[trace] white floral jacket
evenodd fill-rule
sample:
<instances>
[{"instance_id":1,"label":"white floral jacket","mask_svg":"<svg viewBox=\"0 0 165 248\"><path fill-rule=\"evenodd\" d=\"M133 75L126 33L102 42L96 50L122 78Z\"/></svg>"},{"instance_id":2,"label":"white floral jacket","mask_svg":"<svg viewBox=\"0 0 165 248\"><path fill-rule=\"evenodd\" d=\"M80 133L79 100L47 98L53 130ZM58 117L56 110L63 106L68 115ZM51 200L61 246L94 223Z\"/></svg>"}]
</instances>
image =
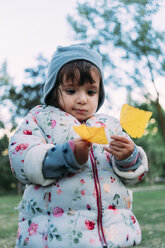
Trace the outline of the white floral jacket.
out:
<instances>
[{"instance_id":1,"label":"white floral jacket","mask_svg":"<svg viewBox=\"0 0 165 248\"><path fill-rule=\"evenodd\" d=\"M147 158L142 148L138 147L139 152L142 160L140 166L135 171L125 172L119 170L115 164L113 157L104 151L102 145L97 144L93 144L91 153L88 162L75 173L69 173L63 177L51 179L44 179L42 171L43 163L45 156L49 150L53 148L55 144L62 144L78 137L73 128L74 125L80 125L77 119L62 110L48 106L38 106L31 110L10 140L9 154L12 170L15 176L22 182L27 185L22 200L19 205L19 223L16 247L49 248L65 248L76 247L80 248L125 247L130 247L140 243L141 239L141 231L137 220L132 211L132 192L126 188L125 183L140 181L148 170ZM118 121L114 118L103 114L97 114L85 122L89 126L105 127L106 134L109 141L112 134L117 134L124 135Z\"/></svg>"}]
</instances>

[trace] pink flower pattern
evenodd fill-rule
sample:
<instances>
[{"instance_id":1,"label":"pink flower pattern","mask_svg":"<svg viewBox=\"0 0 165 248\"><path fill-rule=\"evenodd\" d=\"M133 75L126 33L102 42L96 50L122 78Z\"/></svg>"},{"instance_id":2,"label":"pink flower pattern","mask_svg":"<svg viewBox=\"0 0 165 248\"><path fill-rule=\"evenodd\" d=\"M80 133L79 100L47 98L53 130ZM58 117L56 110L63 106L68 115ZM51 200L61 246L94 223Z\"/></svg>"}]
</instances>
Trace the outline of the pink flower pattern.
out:
<instances>
[{"instance_id":1,"label":"pink flower pattern","mask_svg":"<svg viewBox=\"0 0 165 248\"><path fill-rule=\"evenodd\" d=\"M93 230L95 226L95 222L89 220L85 220L85 224L87 229L89 230Z\"/></svg>"},{"instance_id":2,"label":"pink flower pattern","mask_svg":"<svg viewBox=\"0 0 165 248\"><path fill-rule=\"evenodd\" d=\"M56 120L51 120L51 126L53 129L56 125Z\"/></svg>"},{"instance_id":3,"label":"pink flower pattern","mask_svg":"<svg viewBox=\"0 0 165 248\"><path fill-rule=\"evenodd\" d=\"M25 130L22 132L26 135L32 135L32 131L30 130Z\"/></svg>"},{"instance_id":4,"label":"pink flower pattern","mask_svg":"<svg viewBox=\"0 0 165 248\"><path fill-rule=\"evenodd\" d=\"M26 150L27 149L29 145L26 143L27 144L22 143L22 144L17 145L15 149L17 151L15 152Z\"/></svg>"},{"instance_id":5,"label":"pink flower pattern","mask_svg":"<svg viewBox=\"0 0 165 248\"><path fill-rule=\"evenodd\" d=\"M30 227L28 228L29 236L35 235L37 231L38 225L39 224L31 223Z\"/></svg>"},{"instance_id":6,"label":"pink flower pattern","mask_svg":"<svg viewBox=\"0 0 165 248\"><path fill-rule=\"evenodd\" d=\"M53 210L53 215L56 217L61 217L63 215L64 211L63 209L59 207L55 207Z\"/></svg>"},{"instance_id":7,"label":"pink flower pattern","mask_svg":"<svg viewBox=\"0 0 165 248\"><path fill-rule=\"evenodd\" d=\"M81 184L85 184L85 180L83 179L80 180Z\"/></svg>"},{"instance_id":8,"label":"pink flower pattern","mask_svg":"<svg viewBox=\"0 0 165 248\"><path fill-rule=\"evenodd\" d=\"M23 210L24 211L29 208L32 213L32 218L33 222L30 221L29 225L26 231L26 235L22 238L24 231L20 225L18 229L17 238L21 241L21 237L26 245L30 241L30 237L36 235L38 239L38 234L42 234L43 238L43 246L41 247L48 248L47 241L50 239L60 239L59 235L63 237L56 226L57 218L64 217L64 211L66 211L66 218L70 217L70 222L74 223L78 220L81 220L76 218L78 212L73 206L83 203L85 207L84 210L88 212L87 216L95 210L97 205L97 194L96 189L94 183L89 184L89 178L91 183L92 181L91 172L84 176L84 174L80 175L80 173L69 173L66 178L72 183L72 176L74 181L75 180L77 184L77 198L71 199L71 202L75 204L67 207L73 209L67 212L67 210L64 207L64 202L63 202L57 206L58 202L57 200L55 203L54 199L59 199L63 197L63 201L65 201L65 188L64 188L61 180L57 181L50 186L52 187L50 191L43 191L47 193L47 197L44 198L42 191L43 187L39 185L33 185L33 192L38 198L38 195L42 195L43 197L42 200L46 202L47 200L47 208L43 210L41 207L41 202L38 204L37 200L32 202L32 197L23 204L25 204ZM47 213L49 220L51 215L53 226L52 230L56 232L54 236L49 235L46 229L44 230L39 229L40 225L40 222L34 221L35 214L39 214L42 212ZM37 125L37 120L40 121L40 110L33 113L36 115L32 115L32 119L27 118L24 124L24 129L21 130L21 134L28 139L32 137L26 137L35 133L35 129L30 127L32 122L35 126L34 121ZM17 140L12 143L13 149L12 153L20 157L21 167L22 169L24 165L24 158L23 154L25 154L27 149L30 148L30 143L25 142L19 143ZM105 192L108 198L109 190L104 190L105 180L107 179L106 183L108 183L112 188L117 185L118 181L117 177L113 174L110 173L108 177L105 176L100 173L99 178L101 189L102 199ZM48 137L44 139L49 143L53 143L56 142L53 132L57 129L51 130L57 126L57 121L54 116L51 120L49 116L49 123L47 123L49 128L46 134L44 134ZM109 202L108 206L104 207L107 212L111 214L118 215L120 212L119 206L122 204L122 198L118 198L119 204L116 199L116 201ZM87 230L91 231L92 230L97 229L97 219L88 219L84 220L83 218L83 224ZM110 162L110 154L106 152L102 151L102 155L103 155L106 162ZM128 217L132 224L132 225L136 225L137 223L136 219L133 214ZM90 244L94 246L98 242L92 237L88 239ZM95 119L95 123L99 126L106 127L106 123L101 122L102 120L97 122ZM22 224L23 222L28 223L28 218L24 215L21 219ZM78 238L80 238L82 234L75 230L74 235L78 235ZM61 116L70 116L70 115L61 111ZM89 199L88 194L89 190L94 198ZM75 179L78 174L79 176L77 182ZM98 171L102 164L98 164ZM140 181L143 177L144 173L139 178ZM138 232L139 228L136 231L140 236L140 231ZM129 240L129 234L125 237ZM74 123L78 123L74 118ZM31 209L36 209L34 213ZM70 226L72 230L73 232L73 226ZM75 237L75 243L78 241ZM92 204L95 202L96 206ZM79 245L77 242L77 248ZM89 185L92 186L90 189ZM113 191L111 189L111 194ZM29 201L31 203L28 205ZM14 172L14 169L11 170ZM84 201L85 198L86 204ZM54 217L55 221L53 221ZM53 116L53 110L52 113Z\"/></svg>"},{"instance_id":9,"label":"pink flower pattern","mask_svg":"<svg viewBox=\"0 0 165 248\"><path fill-rule=\"evenodd\" d=\"M81 193L84 197L85 193L85 190L81 190Z\"/></svg>"}]
</instances>

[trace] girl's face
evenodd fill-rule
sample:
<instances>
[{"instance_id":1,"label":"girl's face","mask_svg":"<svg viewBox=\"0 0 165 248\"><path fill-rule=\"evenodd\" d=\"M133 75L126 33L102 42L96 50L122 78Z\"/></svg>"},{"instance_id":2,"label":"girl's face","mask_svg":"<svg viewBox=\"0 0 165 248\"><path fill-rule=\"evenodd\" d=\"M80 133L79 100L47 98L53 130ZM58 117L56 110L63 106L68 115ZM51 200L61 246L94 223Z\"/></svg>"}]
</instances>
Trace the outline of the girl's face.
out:
<instances>
[{"instance_id":1,"label":"girl's face","mask_svg":"<svg viewBox=\"0 0 165 248\"><path fill-rule=\"evenodd\" d=\"M71 78L67 80L65 74L64 74L63 78L63 82L60 84L58 94L58 106L66 112L70 114L80 121L81 122L93 116L97 109L98 105L99 98L100 76L93 70L91 70L91 74L93 81L93 83L86 82L82 85L78 84L79 79L75 79L73 82Z\"/></svg>"}]
</instances>

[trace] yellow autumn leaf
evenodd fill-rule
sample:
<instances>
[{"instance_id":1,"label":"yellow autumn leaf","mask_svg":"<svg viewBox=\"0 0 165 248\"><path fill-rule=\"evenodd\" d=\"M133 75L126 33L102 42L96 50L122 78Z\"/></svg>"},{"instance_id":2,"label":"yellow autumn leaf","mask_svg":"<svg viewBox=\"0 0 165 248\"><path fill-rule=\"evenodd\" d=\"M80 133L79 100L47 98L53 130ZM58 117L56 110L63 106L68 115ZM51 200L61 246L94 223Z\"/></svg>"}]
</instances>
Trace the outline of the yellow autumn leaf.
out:
<instances>
[{"instance_id":1,"label":"yellow autumn leaf","mask_svg":"<svg viewBox=\"0 0 165 248\"><path fill-rule=\"evenodd\" d=\"M73 126L74 131L78 134L79 134L81 138L88 141L93 143L104 144L108 144L108 141L106 136L104 127L89 127L84 124L83 124L79 126Z\"/></svg>"},{"instance_id":2,"label":"yellow autumn leaf","mask_svg":"<svg viewBox=\"0 0 165 248\"><path fill-rule=\"evenodd\" d=\"M136 138L140 138L143 134L149 120L152 114L152 112L141 110L137 108L131 106L127 104L124 104L122 107L120 117L120 123L122 127L131 137Z\"/></svg>"}]
</instances>

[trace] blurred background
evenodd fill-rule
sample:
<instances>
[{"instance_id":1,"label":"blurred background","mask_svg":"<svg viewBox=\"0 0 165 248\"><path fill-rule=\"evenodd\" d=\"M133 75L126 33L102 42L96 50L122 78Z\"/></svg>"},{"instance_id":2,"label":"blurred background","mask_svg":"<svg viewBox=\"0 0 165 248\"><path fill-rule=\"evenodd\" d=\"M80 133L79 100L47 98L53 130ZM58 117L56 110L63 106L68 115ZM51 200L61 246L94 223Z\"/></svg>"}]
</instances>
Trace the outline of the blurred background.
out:
<instances>
[{"instance_id":1,"label":"blurred background","mask_svg":"<svg viewBox=\"0 0 165 248\"><path fill-rule=\"evenodd\" d=\"M153 114L142 138L134 139L137 145L142 146L146 152L148 157L150 170L143 183L139 184L134 188L135 194L135 201L142 207L135 210L141 219L142 226L144 233L144 240L141 247L165 248L165 224L163 220L165 216L165 102L165 18L165 0L90 0L86 1L80 0L33 0L13 0L0 0L0 28L1 32L0 45L0 208L0 225L3 230L0 233L0 247L13 247L14 241L16 235L17 215L13 210L21 198L24 187L13 176L10 168L8 156L8 141L13 132L30 109L37 105L42 103L42 92L45 81L48 64L52 54L58 46L81 42L87 43L101 54L103 58L105 77L106 101L100 112L105 112L120 119L121 106L126 103L144 110L150 110ZM13 223L12 227L5 225L7 218ZM145 215L151 205L151 213ZM155 240L151 243L150 235ZM158 233L154 231L157 226ZM151 214L156 217L151 218Z\"/></svg>"}]
</instances>

